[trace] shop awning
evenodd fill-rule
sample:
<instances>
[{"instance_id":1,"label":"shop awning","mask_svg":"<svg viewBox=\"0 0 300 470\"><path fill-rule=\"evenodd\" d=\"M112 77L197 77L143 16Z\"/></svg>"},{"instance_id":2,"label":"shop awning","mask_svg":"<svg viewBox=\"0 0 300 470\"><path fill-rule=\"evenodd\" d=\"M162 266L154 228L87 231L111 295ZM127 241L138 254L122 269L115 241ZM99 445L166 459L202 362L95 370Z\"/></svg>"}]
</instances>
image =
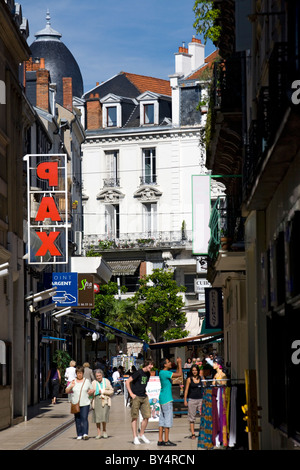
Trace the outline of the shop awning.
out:
<instances>
[{"instance_id":1,"label":"shop awning","mask_svg":"<svg viewBox=\"0 0 300 470\"><path fill-rule=\"evenodd\" d=\"M131 334L118 329L110 325L108 325L91 316L78 311L72 311L72 313L68 315L78 320L86 322L94 326L94 329L91 331L96 331L100 329L107 333L112 333L118 336L134 342L138 342L143 344L144 349L146 350L150 347L145 341Z\"/></svg>"},{"instance_id":2,"label":"shop awning","mask_svg":"<svg viewBox=\"0 0 300 470\"><path fill-rule=\"evenodd\" d=\"M199 345L217 341L218 340L223 339L223 331L218 331L213 333L207 333L189 337L162 342L149 344L149 347L151 350L172 347L180 347L188 345Z\"/></svg>"},{"instance_id":3,"label":"shop awning","mask_svg":"<svg viewBox=\"0 0 300 470\"><path fill-rule=\"evenodd\" d=\"M106 263L112 271L112 275L134 275L136 271L139 267L141 262L141 260L124 260L120 261L106 261Z\"/></svg>"},{"instance_id":4,"label":"shop awning","mask_svg":"<svg viewBox=\"0 0 300 470\"><path fill-rule=\"evenodd\" d=\"M44 336L43 335L42 340L51 340L62 341L66 341L66 339L57 337L48 336Z\"/></svg>"}]
</instances>

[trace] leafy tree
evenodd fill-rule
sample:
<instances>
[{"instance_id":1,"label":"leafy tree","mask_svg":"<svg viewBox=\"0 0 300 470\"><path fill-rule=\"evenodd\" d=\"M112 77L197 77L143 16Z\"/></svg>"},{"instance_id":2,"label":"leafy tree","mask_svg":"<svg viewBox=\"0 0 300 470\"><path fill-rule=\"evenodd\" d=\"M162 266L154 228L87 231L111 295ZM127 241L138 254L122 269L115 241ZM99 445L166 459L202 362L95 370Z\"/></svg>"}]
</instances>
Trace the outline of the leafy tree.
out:
<instances>
[{"instance_id":1,"label":"leafy tree","mask_svg":"<svg viewBox=\"0 0 300 470\"><path fill-rule=\"evenodd\" d=\"M143 319L136 316L134 300L130 299L120 300L115 298L115 296L118 292L118 288L117 283L110 282L107 284L100 285L99 293L95 295L95 305L92 311L92 317L96 318L100 321L120 330L121 330L133 335L138 335L139 330L143 325ZM106 334L109 339L114 337L116 335L110 334ZM121 292L126 292L126 288L121 287Z\"/></svg>"},{"instance_id":2,"label":"leafy tree","mask_svg":"<svg viewBox=\"0 0 300 470\"><path fill-rule=\"evenodd\" d=\"M195 0L195 3L193 9L195 13L195 18L194 27L199 34L203 35L205 43L209 39L216 45L220 37L221 30L221 26L217 24L217 21L220 16L220 10L215 6L214 1L210 0Z\"/></svg>"},{"instance_id":3,"label":"leafy tree","mask_svg":"<svg viewBox=\"0 0 300 470\"><path fill-rule=\"evenodd\" d=\"M163 329L163 336L165 340L178 339L187 336L187 331L183 329L186 322L186 315L181 310L184 305L183 298L177 294L185 291L185 286L178 286L176 282L173 278L173 273L160 269L155 269L153 273L141 279L139 289L135 295L136 309L137 316L143 318L145 323L140 335L145 341L149 341L149 335L152 331L155 324L161 329Z\"/></svg>"}]
</instances>

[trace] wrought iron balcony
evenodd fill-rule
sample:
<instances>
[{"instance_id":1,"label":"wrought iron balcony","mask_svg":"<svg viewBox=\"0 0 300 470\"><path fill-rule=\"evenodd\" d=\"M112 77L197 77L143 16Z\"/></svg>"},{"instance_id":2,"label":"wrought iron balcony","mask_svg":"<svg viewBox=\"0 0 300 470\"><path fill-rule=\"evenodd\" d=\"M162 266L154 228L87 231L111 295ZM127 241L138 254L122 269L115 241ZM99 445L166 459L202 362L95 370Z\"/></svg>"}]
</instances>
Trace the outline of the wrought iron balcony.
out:
<instances>
[{"instance_id":1,"label":"wrought iron balcony","mask_svg":"<svg viewBox=\"0 0 300 470\"><path fill-rule=\"evenodd\" d=\"M181 231L173 231L153 232L152 234L145 232L121 234L119 238L113 236L101 235L84 235L83 248L86 250L91 250L95 253L104 251L127 250L155 249L178 248L192 249L192 231L184 231L184 233Z\"/></svg>"},{"instance_id":2,"label":"wrought iron balcony","mask_svg":"<svg viewBox=\"0 0 300 470\"><path fill-rule=\"evenodd\" d=\"M140 177L140 185L156 185L157 183L157 175L145 175Z\"/></svg>"},{"instance_id":3,"label":"wrought iron balcony","mask_svg":"<svg viewBox=\"0 0 300 470\"><path fill-rule=\"evenodd\" d=\"M232 208L228 207L228 202L226 199L218 198L212 209L209 225L211 232L211 237L209 242L208 253L209 258L212 263L216 260L220 251L244 251L244 219L240 216L238 211L236 211Z\"/></svg>"},{"instance_id":4,"label":"wrought iron balcony","mask_svg":"<svg viewBox=\"0 0 300 470\"><path fill-rule=\"evenodd\" d=\"M229 112L240 112L242 107L242 84L241 63L241 59L238 55L237 57L232 57L225 60L221 60L217 62L214 68L213 91L213 105L224 113Z\"/></svg>"},{"instance_id":5,"label":"wrought iron balcony","mask_svg":"<svg viewBox=\"0 0 300 470\"><path fill-rule=\"evenodd\" d=\"M103 180L103 186L104 188L111 187L120 187L120 178L106 178L104 179Z\"/></svg>"}]
</instances>

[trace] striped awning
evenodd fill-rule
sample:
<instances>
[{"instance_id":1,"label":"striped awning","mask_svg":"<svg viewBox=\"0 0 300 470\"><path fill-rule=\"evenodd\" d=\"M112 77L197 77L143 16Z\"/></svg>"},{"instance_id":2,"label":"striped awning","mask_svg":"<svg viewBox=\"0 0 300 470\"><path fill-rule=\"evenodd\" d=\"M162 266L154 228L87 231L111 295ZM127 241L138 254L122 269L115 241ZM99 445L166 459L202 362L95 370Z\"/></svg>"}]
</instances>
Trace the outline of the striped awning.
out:
<instances>
[{"instance_id":1,"label":"striped awning","mask_svg":"<svg viewBox=\"0 0 300 470\"><path fill-rule=\"evenodd\" d=\"M121 261L106 261L106 263L112 271L112 275L134 275L137 270L140 266L141 260L123 260Z\"/></svg>"}]
</instances>

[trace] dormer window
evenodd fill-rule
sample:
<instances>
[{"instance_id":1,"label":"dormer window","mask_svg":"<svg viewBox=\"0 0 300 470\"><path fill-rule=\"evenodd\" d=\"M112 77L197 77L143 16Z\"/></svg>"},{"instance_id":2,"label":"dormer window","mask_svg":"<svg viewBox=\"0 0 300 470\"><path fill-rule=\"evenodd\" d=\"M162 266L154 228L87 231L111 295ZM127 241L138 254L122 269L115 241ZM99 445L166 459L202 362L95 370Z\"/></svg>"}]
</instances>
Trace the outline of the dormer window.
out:
<instances>
[{"instance_id":1,"label":"dormer window","mask_svg":"<svg viewBox=\"0 0 300 470\"><path fill-rule=\"evenodd\" d=\"M111 106L113 107L108 107L106 108L107 114L107 118L106 123L107 121L107 127L116 127L117 125L117 107L115 106Z\"/></svg>"},{"instance_id":2,"label":"dormer window","mask_svg":"<svg viewBox=\"0 0 300 470\"><path fill-rule=\"evenodd\" d=\"M101 101L103 107L102 110L103 127L105 128L122 127L122 108L121 101L122 103L122 98L113 94L107 94Z\"/></svg>"},{"instance_id":3,"label":"dormer window","mask_svg":"<svg viewBox=\"0 0 300 470\"><path fill-rule=\"evenodd\" d=\"M144 124L154 124L154 104L145 104L144 107Z\"/></svg>"},{"instance_id":4,"label":"dormer window","mask_svg":"<svg viewBox=\"0 0 300 470\"><path fill-rule=\"evenodd\" d=\"M151 92L145 92L137 98L137 99L140 104L140 126L153 125L159 125L159 95Z\"/></svg>"}]
</instances>

